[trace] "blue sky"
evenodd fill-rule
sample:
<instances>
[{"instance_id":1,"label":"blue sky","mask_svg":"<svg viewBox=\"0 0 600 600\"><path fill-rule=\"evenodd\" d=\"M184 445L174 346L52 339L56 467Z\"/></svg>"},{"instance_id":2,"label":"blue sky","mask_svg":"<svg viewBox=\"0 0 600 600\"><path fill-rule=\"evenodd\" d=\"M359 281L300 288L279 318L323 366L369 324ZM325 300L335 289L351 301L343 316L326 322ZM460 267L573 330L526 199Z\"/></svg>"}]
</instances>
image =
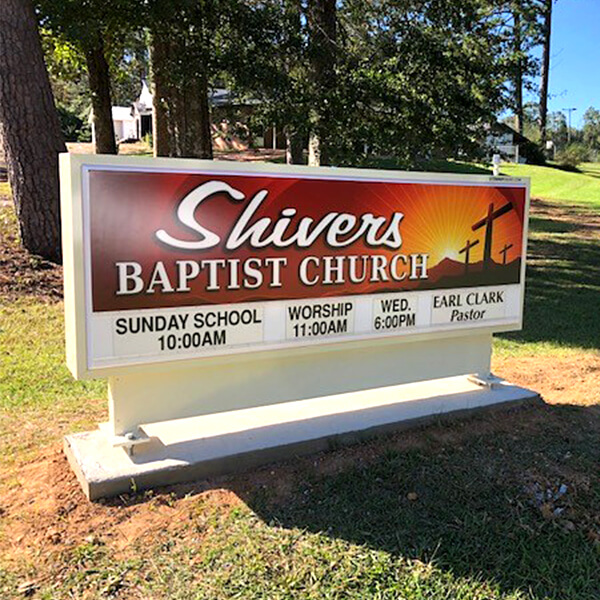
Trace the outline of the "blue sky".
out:
<instances>
[{"instance_id":1,"label":"blue sky","mask_svg":"<svg viewBox=\"0 0 600 600\"><path fill-rule=\"evenodd\" d=\"M553 112L569 107L576 107L577 111L572 114L572 127L581 127L583 114L590 105L600 109L600 0L558 0L554 6L551 45L551 57L549 89L552 96L549 100L549 111Z\"/></svg>"}]
</instances>

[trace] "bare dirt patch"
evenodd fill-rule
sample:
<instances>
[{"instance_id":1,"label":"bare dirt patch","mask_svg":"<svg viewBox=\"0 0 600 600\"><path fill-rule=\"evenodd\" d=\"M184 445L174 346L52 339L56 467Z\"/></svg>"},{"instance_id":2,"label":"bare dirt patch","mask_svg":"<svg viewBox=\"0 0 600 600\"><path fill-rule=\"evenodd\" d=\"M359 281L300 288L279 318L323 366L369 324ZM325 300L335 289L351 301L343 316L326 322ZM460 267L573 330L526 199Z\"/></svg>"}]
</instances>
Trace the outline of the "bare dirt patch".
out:
<instances>
[{"instance_id":1,"label":"bare dirt patch","mask_svg":"<svg viewBox=\"0 0 600 600\"><path fill-rule=\"evenodd\" d=\"M9 478L7 472L0 476L0 481L4 479L4 491L0 500L0 513L2 520L0 531L0 556L17 567L20 563L42 558L50 564L61 553L85 544L106 544L116 552L125 552L130 545L147 538L155 542L165 536L181 536L188 525L200 493L207 508L213 506L225 511L242 503L232 491L218 488L211 490L205 481L191 486L182 485L137 495L128 495L92 504L84 496L59 445L46 448L45 457L23 466Z\"/></svg>"},{"instance_id":2,"label":"bare dirt patch","mask_svg":"<svg viewBox=\"0 0 600 600\"><path fill-rule=\"evenodd\" d=\"M283 160L285 156L285 150L279 149L270 149L260 148L258 149L246 149L237 151L233 150L221 150L215 149L213 157L217 160L223 160L240 162L259 162L279 160ZM130 156L141 155L151 155L152 149L142 141L128 143L120 143L118 151L120 155ZM93 144L89 142L67 143L69 152L77 154L94 154L94 149Z\"/></svg>"},{"instance_id":3,"label":"bare dirt patch","mask_svg":"<svg viewBox=\"0 0 600 600\"><path fill-rule=\"evenodd\" d=\"M215 158L219 160L223 160L241 162L268 162L278 160L278 159L283 160L285 156L285 151L278 149L252 149L236 152L229 151L227 152L219 152L215 153Z\"/></svg>"},{"instance_id":4,"label":"bare dirt patch","mask_svg":"<svg viewBox=\"0 0 600 600\"><path fill-rule=\"evenodd\" d=\"M600 354L591 352L573 355L559 356L554 355L544 356L530 356L515 358L503 358L493 357L493 372L509 381L534 390L538 391L547 402L554 404L567 404L583 406L600 405Z\"/></svg>"},{"instance_id":5,"label":"bare dirt patch","mask_svg":"<svg viewBox=\"0 0 600 600\"><path fill-rule=\"evenodd\" d=\"M0 206L0 300L9 301L26 296L32 296L45 301L57 301L62 299L62 267L38 257L32 255L21 246L17 231L16 219L11 205Z\"/></svg>"}]
</instances>

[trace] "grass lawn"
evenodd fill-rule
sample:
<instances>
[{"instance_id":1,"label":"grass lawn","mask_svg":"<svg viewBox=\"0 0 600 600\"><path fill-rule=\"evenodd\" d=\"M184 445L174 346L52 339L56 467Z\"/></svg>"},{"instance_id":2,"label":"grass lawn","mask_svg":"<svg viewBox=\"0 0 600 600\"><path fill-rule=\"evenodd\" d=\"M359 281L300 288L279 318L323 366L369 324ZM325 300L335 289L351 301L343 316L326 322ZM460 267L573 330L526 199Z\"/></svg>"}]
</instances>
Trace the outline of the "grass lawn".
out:
<instances>
[{"instance_id":1,"label":"grass lawn","mask_svg":"<svg viewBox=\"0 0 600 600\"><path fill-rule=\"evenodd\" d=\"M600 253L599 246L600 214L594 210L561 202L533 201L530 220L525 308L525 323L522 331L502 335L496 338L495 350L499 355L512 354L571 353L586 350L597 350L600 346L600 318L596 317L592 307L598 306L600 295Z\"/></svg>"},{"instance_id":2,"label":"grass lawn","mask_svg":"<svg viewBox=\"0 0 600 600\"><path fill-rule=\"evenodd\" d=\"M522 177L531 177L532 183L531 192L533 197L541 198L585 205L596 209L600 209L600 163L585 163L579 166L580 173L564 171L557 168L528 165L514 165L502 164L501 172L508 175Z\"/></svg>"},{"instance_id":3,"label":"grass lawn","mask_svg":"<svg viewBox=\"0 0 600 600\"><path fill-rule=\"evenodd\" d=\"M517 177L531 177L531 195L535 198L558 201L564 201L571 205L576 204L600 210L600 163L583 163L578 168L579 172L572 172L551 166L542 166L502 163L501 168L501 174ZM457 161L434 161L424 165L423 170L429 170L439 172L446 172L476 174L491 174L491 170L487 165L468 163Z\"/></svg>"},{"instance_id":4,"label":"grass lawn","mask_svg":"<svg viewBox=\"0 0 600 600\"><path fill-rule=\"evenodd\" d=\"M571 172L552 166L542 166L502 163L501 168L501 174L516 177L531 177L531 197L557 201L564 201L571 205L576 204L600 210L600 163L583 163L578 168L578 172ZM491 174L491 169L489 165L446 160L435 160L423 164L422 170L426 171L456 173L477 174ZM396 162L390 159L384 159L375 161L372 168L384 168L393 169L398 168Z\"/></svg>"},{"instance_id":5,"label":"grass lawn","mask_svg":"<svg viewBox=\"0 0 600 600\"><path fill-rule=\"evenodd\" d=\"M103 418L106 403L104 382L73 382L63 362L62 303L36 280L44 266L18 255L18 296L5 286L0 272L0 551L0 598L81 599L305 599L600 600L600 479L597 472L600 435L600 217L595 210L593 165L586 174L559 173L572 179L575 203L555 199L533 202L524 330L496 339L494 365L499 373L543 392L547 405L475 417L452 424L442 423L235 476L177 486L94 504L86 502L59 449L63 433L88 428ZM1 269L17 251L11 208L0 206ZM518 167L533 176L533 190L544 184L534 167ZM582 195L579 177L585 180L589 196Z\"/></svg>"}]
</instances>

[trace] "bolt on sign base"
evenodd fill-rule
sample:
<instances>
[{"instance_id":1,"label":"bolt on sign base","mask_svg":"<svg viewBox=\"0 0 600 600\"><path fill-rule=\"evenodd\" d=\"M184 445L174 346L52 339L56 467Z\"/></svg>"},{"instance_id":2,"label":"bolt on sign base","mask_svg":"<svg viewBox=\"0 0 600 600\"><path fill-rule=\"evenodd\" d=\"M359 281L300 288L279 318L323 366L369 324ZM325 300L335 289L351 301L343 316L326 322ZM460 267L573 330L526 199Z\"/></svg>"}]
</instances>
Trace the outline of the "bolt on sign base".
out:
<instances>
[{"instance_id":1,"label":"bolt on sign base","mask_svg":"<svg viewBox=\"0 0 600 600\"><path fill-rule=\"evenodd\" d=\"M491 389L472 382L468 376L459 376L413 384L400 385L298 401L154 423L140 426L140 437L145 441L135 446L135 451L129 454L123 446L125 441L112 437L103 429L66 436L64 443L65 451L87 497L92 500L155 487L241 471L276 461L325 450L442 418L455 418L473 412L542 401L537 393L499 380Z\"/></svg>"}]
</instances>

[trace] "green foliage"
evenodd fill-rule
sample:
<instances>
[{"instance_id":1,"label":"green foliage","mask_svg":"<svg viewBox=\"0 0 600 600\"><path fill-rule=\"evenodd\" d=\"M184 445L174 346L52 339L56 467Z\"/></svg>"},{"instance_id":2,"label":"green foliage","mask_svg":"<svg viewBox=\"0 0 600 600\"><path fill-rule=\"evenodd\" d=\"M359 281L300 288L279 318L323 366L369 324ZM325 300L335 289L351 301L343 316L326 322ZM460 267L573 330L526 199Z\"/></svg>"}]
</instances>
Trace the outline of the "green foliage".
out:
<instances>
[{"instance_id":1,"label":"green foliage","mask_svg":"<svg viewBox=\"0 0 600 600\"><path fill-rule=\"evenodd\" d=\"M575 169L579 164L590 160L590 152L588 147L580 143L572 143L556 154L556 160L561 166Z\"/></svg>"},{"instance_id":2,"label":"green foliage","mask_svg":"<svg viewBox=\"0 0 600 600\"><path fill-rule=\"evenodd\" d=\"M514 111L518 109L517 99L519 96L517 87L521 86L520 91L535 91L535 78L539 75L540 61L533 51L541 42L542 33L540 20L542 5L539 0L488 0L481 3L486 7L494 27L494 32L497 37L501 53L500 59L502 68L505 74L505 80L503 86L506 107ZM525 114L528 106L523 106ZM527 121L527 114L523 115Z\"/></svg>"},{"instance_id":3,"label":"green foliage","mask_svg":"<svg viewBox=\"0 0 600 600\"><path fill-rule=\"evenodd\" d=\"M65 141L87 141L92 137L88 121L90 110L90 95L85 74L85 61L83 56L76 46L67 40L64 36L57 34L46 28L41 28L40 35L46 64L57 108L62 133Z\"/></svg>"},{"instance_id":4,"label":"green foliage","mask_svg":"<svg viewBox=\"0 0 600 600\"><path fill-rule=\"evenodd\" d=\"M88 121L69 108L63 105L57 105L57 110L62 134L65 141L70 142L86 142L91 140L91 131Z\"/></svg>"},{"instance_id":5,"label":"green foliage","mask_svg":"<svg viewBox=\"0 0 600 600\"><path fill-rule=\"evenodd\" d=\"M137 20L136 3L123 0L65 0L57 3L52 0L38 0L38 15L43 49L64 135L67 141L88 141L91 135L88 122L91 106L91 93L89 88L85 54L98 35L102 38L111 75L111 89L113 104L128 106L139 95L142 79L148 78L148 55L146 39L141 22Z\"/></svg>"},{"instance_id":6,"label":"green foliage","mask_svg":"<svg viewBox=\"0 0 600 600\"><path fill-rule=\"evenodd\" d=\"M118 39L112 39L107 51L107 58L109 63L111 78L111 92L113 104L119 106L128 106L138 98L143 81L148 80L150 76L148 42L146 32L135 26L132 30L125 30Z\"/></svg>"},{"instance_id":7,"label":"green foliage","mask_svg":"<svg viewBox=\"0 0 600 600\"><path fill-rule=\"evenodd\" d=\"M539 107L537 103L529 102L523 106L523 135L534 143L538 144L540 140L539 121ZM514 115L510 115L501 120L513 129L516 129L516 120Z\"/></svg>"},{"instance_id":8,"label":"green foliage","mask_svg":"<svg viewBox=\"0 0 600 600\"><path fill-rule=\"evenodd\" d=\"M308 134L309 107L315 98L309 80L307 23L302 11L301 3L290 0L272 0L264 3L260 10L252 11L244 20L244 29L241 33L244 38L253 40L249 46L242 42L236 52L227 55L228 70L230 77L227 81L240 96L259 99L260 103L256 105L250 118L250 125L254 132L277 123L305 138Z\"/></svg>"},{"instance_id":9,"label":"green foliage","mask_svg":"<svg viewBox=\"0 0 600 600\"><path fill-rule=\"evenodd\" d=\"M492 120L504 101L502 84L507 74L501 61L502 41L496 33L496 20L479 0L468 0L459 4L451 0L439 0L417 3L362 2L347 0L338 4L334 87L311 78L309 33L306 19L293 2L273 3L280 11L274 22L279 25L269 44L255 55L252 80L245 82L251 93L260 97L264 126L276 122L306 134L308 116L313 106L326 107L327 122L324 133L338 164L355 164L368 161L370 155L393 155L405 166L432 155L456 156L475 153L480 126Z\"/></svg>"},{"instance_id":10,"label":"green foliage","mask_svg":"<svg viewBox=\"0 0 600 600\"><path fill-rule=\"evenodd\" d=\"M568 135L568 129L566 117L563 112L553 112L548 115L547 135L548 139L552 140L556 148L560 150L567 145Z\"/></svg>"},{"instance_id":11,"label":"green foliage","mask_svg":"<svg viewBox=\"0 0 600 600\"><path fill-rule=\"evenodd\" d=\"M343 99L345 119L341 130L336 132L345 143L342 149L347 162L365 143L370 153L396 155L402 164L409 166L416 160L431 156L450 156L471 155L476 152L482 124L490 122L501 105L501 84L500 43L494 32L494 22L477 1L460 2L460 6L451 1L438 0L419 4L419 9L411 4L377 3L366 13L362 2L350 2L345 18L346 29L353 32L343 75L344 87L351 92Z\"/></svg>"},{"instance_id":12,"label":"green foliage","mask_svg":"<svg viewBox=\"0 0 600 600\"><path fill-rule=\"evenodd\" d=\"M83 57L90 30L102 36L110 66L114 104L126 105L137 96L141 79L148 77L148 31L162 37L167 47L165 75L170 88L164 99L165 108L190 105L186 96L205 93L201 90L224 86L233 92L234 102L253 106L246 120L255 133L274 124L305 140L318 119L320 137L329 145L337 164L363 164L375 155L393 156L405 167L427 157L477 156L482 125L491 122L503 107L514 107L515 73L520 73L526 89L531 89L539 66L531 51L539 42L540 0L435 0L399 2L344 0L335 4L335 44L318 30L311 32L311 9L320 4L283 0L248 2L240 0L167 1L87 0L39 0L40 23L58 43L52 51L52 63L71 65L59 75L69 100L57 103L81 119L83 99L89 111L89 92L80 88L85 72ZM526 135L536 140L537 117L526 115ZM326 77L315 77L315 61L332 66ZM201 82L195 93L190 82ZM310 41L321 34L320 43Z\"/></svg>"},{"instance_id":13,"label":"green foliage","mask_svg":"<svg viewBox=\"0 0 600 600\"><path fill-rule=\"evenodd\" d=\"M592 151L600 151L600 110L591 107L586 110L583 117L584 121L582 134L584 142Z\"/></svg>"}]
</instances>

